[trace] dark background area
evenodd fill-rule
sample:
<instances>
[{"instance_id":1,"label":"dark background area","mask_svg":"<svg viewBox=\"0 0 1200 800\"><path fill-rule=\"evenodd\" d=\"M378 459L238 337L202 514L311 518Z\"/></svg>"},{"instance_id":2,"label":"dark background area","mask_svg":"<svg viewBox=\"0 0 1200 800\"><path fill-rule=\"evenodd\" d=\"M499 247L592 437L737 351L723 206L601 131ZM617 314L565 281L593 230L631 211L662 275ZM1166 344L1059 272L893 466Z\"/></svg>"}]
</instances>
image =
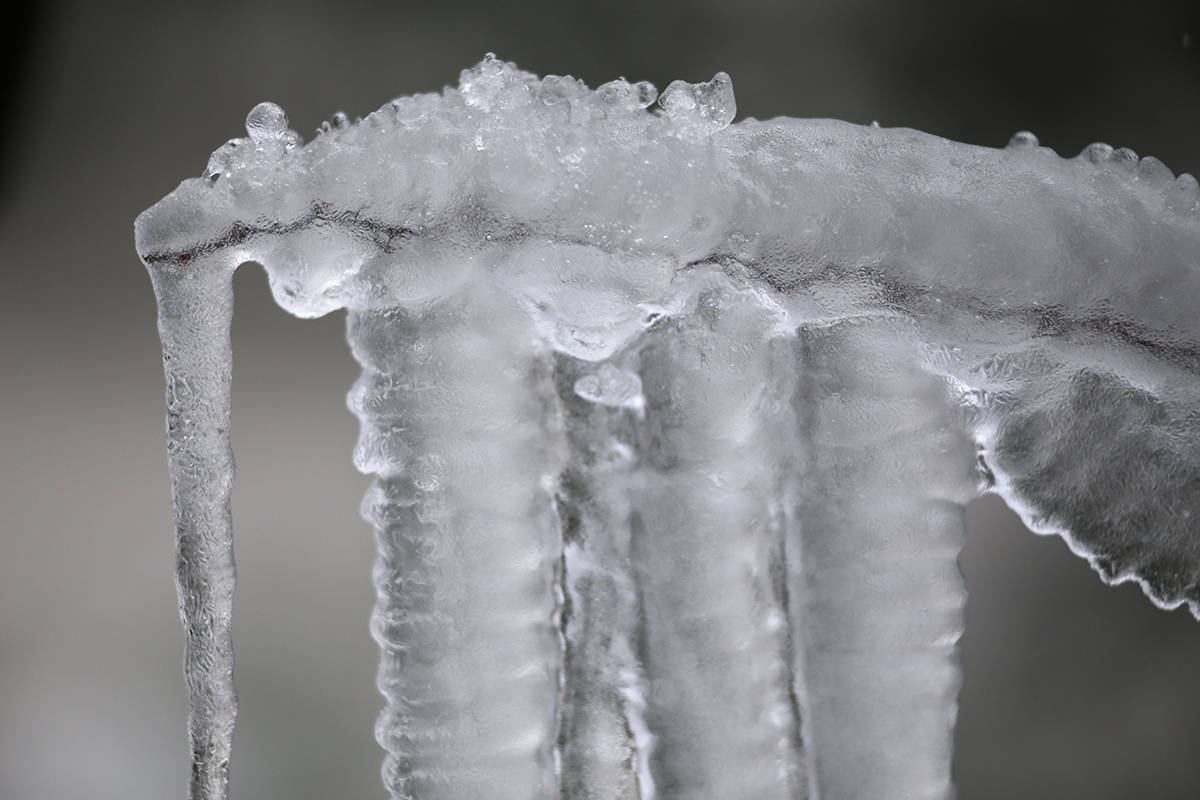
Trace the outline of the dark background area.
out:
<instances>
[{"instance_id":1,"label":"dark background area","mask_svg":"<svg viewBox=\"0 0 1200 800\"><path fill-rule=\"evenodd\" d=\"M856 0L701 2L367 2L130 2L48 2L3 12L0 52L0 409L0 797L23 800L183 797L187 773L186 716L163 428L162 375L150 283L133 250L133 219L184 179L200 174L212 149L243 132L244 115L260 100L277 101L306 138L337 110L360 117L400 94L439 90L491 50L533 72L577 75L593 86L619 76L665 86L676 77L698 82L723 69L732 76L741 116L831 117L915 128L978 145L1001 146L1020 129L1069 158L1097 139L1160 158L1176 172L1200 172L1200 3L1180 2L972 2ZM383 797L373 737L375 646L368 635L373 541L356 508L367 481L349 463L357 428L342 399L358 372L344 345L341 316L299 322L273 307L260 270L246 269L237 278L234 444L240 465L235 501L240 581L234 628L242 706L233 765L233 798L306 800ZM1108 588L1056 538L1034 537L992 496L969 508L969 543L962 559L970 592L956 769L960 800L1194 798L1200 796L1200 625L1184 611L1161 612L1133 586Z\"/></svg>"}]
</instances>

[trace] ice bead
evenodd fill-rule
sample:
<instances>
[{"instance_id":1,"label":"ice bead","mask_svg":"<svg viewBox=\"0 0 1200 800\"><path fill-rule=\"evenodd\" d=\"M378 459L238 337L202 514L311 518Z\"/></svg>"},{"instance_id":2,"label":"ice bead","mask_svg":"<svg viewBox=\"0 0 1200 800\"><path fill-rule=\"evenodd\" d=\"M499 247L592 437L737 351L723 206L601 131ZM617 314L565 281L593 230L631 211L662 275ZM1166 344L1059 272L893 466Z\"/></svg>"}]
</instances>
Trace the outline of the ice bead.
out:
<instances>
[{"instance_id":1,"label":"ice bead","mask_svg":"<svg viewBox=\"0 0 1200 800\"><path fill-rule=\"evenodd\" d=\"M259 142L272 137L278 137L284 134L288 128L288 118L283 109L274 103L264 102L252 109L246 120L246 127L248 134L253 141Z\"/></svg>"}]
</instances>

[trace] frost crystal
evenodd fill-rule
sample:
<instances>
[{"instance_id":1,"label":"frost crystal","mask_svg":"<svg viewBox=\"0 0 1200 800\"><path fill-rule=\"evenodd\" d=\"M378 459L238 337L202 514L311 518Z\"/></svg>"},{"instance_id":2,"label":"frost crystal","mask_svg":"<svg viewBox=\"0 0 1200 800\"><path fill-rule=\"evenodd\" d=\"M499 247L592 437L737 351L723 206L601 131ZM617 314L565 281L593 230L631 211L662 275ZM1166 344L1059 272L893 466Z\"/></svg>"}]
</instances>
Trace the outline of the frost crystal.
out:
<instances>
[{"instance_id":1,"label":"frost crystal","mask_svg":"<svg viewBox=\"0 0 1200 800\"><path fill-rule=\"evenodd\" d=\"M1065 161L1024 133L1000 150L957 144L916 132L817 120L733 121L735 103L728 75L703 84L672 83L658 101L653 86L615 81L592 91L571 77L536 78L490 56L442 94L401 98L353 125L342 114L304 147L277 105L261 104L247 118L248 136L219 148L202 178L189 180L137 220L138 250L156 283L168 386L168 417L194 761L192 798L223 798L234 710L229 623L233 570L229 510L230 275L244 261L263 263L279 304L302 317L347 307L350 344L364 371L348 399L363 425L355 463L378 477L362 506L379 539L373 631L384 652L378 681L388 703L376 726L392 796L425 800L947 798L964 592L955 561L963 540L962 506L983 488L995 488L1039 530L1060 533L1110 581L1138 580L1157 604L1200 612L1200 323L1200 220L1195 179L1101 144Z\"/></svg>"}]
</instances>

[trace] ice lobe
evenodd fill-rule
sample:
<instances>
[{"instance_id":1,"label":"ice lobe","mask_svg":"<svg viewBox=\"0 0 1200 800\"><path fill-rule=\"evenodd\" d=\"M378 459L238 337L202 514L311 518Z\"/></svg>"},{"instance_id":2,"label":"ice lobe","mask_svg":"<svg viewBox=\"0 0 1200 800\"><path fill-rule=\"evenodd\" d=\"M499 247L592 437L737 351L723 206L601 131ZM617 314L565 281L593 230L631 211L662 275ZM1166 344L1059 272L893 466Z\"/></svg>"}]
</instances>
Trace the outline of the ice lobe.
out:
<instances>
[{"instance_id":1,"label":"ice lobe","mask_svg":"<svg viewBox=\"0 0 1200 800\"><path fill-rule=\"evenodd\" d=\"M1200 323L1200 189L1155 160L1098 144L1066 161L1021 133L1004 149L972 147L911 131L816 120L732 121L735 107L729 76L666 89L617 80L592 91L572 77L534 77L490 56L441 93L398 99L353 125L341 114L305 146L276 105L260 104L247 119L248 136L219 148L202 177L188 181L137 220L138 250L156 282L168 385L169 432L195 763L192 798L223 798L234 707L228 630L233 568L228 508L229 276L245 260L264 264L277 302L301 317L347 307L351 348L364 369L348 400L363 426L354 461L379 477L362 506L380 543L372 630L383 651L378 683L388 703L376 726L394 798L747 798L947 798L964 592L956 566L964 503L990 484L1040 530L1060 533L1110 581L1138 580L1159 605L1200 607Z\"/></svg>"}]
</instances>

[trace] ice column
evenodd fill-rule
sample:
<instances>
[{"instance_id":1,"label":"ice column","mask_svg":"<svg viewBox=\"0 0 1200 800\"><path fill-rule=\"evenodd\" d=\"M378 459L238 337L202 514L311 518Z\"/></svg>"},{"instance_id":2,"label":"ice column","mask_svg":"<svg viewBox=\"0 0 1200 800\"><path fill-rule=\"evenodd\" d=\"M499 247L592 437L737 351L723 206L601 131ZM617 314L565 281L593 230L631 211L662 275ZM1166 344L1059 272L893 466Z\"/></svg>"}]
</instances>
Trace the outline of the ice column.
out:
<instances>
[{"instance_id":1,"label":"ice column","mask_svg":"<svg viewBox=\"0 0 1200 800\"><path fill-rule=\"evenodd\" d=\"M355 464L380 476L364 501L365 516L376 526L380 554L375 573L379 599L371 628L384 653L377 684L389 702L377 725L377 737L389 755L385 768L386 783L397 797L497 800L557 797L553 747L561 654L556 630L555 575L561 552L550 514L552 489L560 464L558 441L546 418L545 397L550 391L548 352L536 346L526 318L483 284L470 282L456 294L417 312L390 310L352 313L348 326L355 355L365 369L349 400L363 423Z\"/></svg>"},{"instance_id":2,"label":"ice column","mask_svg":"<svg viewBox=\"0 0 1200 800\"><path fill-rule=\"evenodd\" d=\"M800 478L799 534L790 594L797 625L798 675L806 689L807 737L814 798L951 797L950 749L959 683L957 648L965 596L956 558L964 542L963 508L977 488L972 443L964 432L961 417L950 406L945 384L880 342L902 340L909 335L893 321L874 317L801 332L799 360L801 387L794 400L807 456Z\"/></svg>"},{"instance_id":3,"label":"ice column","mask_svg":"<svg viewBox=\"0 0 1200 800\"><path fill-rule=\"evenodd\" d=\"M631 551L641 603L641 655L649 687L647 721L657 738L651 762L661 797L672 798L797 798L806 779L801 766L800 715L792 682L794 656L787 604L785 539L794 514L795 419L791 403L796 373L793 336L786 334L781 311L758 291L732 283L719 274L705 276L685 314L664 322L648 335L637 356L647 405L645 418L637 427L638 466L632 486L633 523Z\"/></svg>"}]
</instances>

